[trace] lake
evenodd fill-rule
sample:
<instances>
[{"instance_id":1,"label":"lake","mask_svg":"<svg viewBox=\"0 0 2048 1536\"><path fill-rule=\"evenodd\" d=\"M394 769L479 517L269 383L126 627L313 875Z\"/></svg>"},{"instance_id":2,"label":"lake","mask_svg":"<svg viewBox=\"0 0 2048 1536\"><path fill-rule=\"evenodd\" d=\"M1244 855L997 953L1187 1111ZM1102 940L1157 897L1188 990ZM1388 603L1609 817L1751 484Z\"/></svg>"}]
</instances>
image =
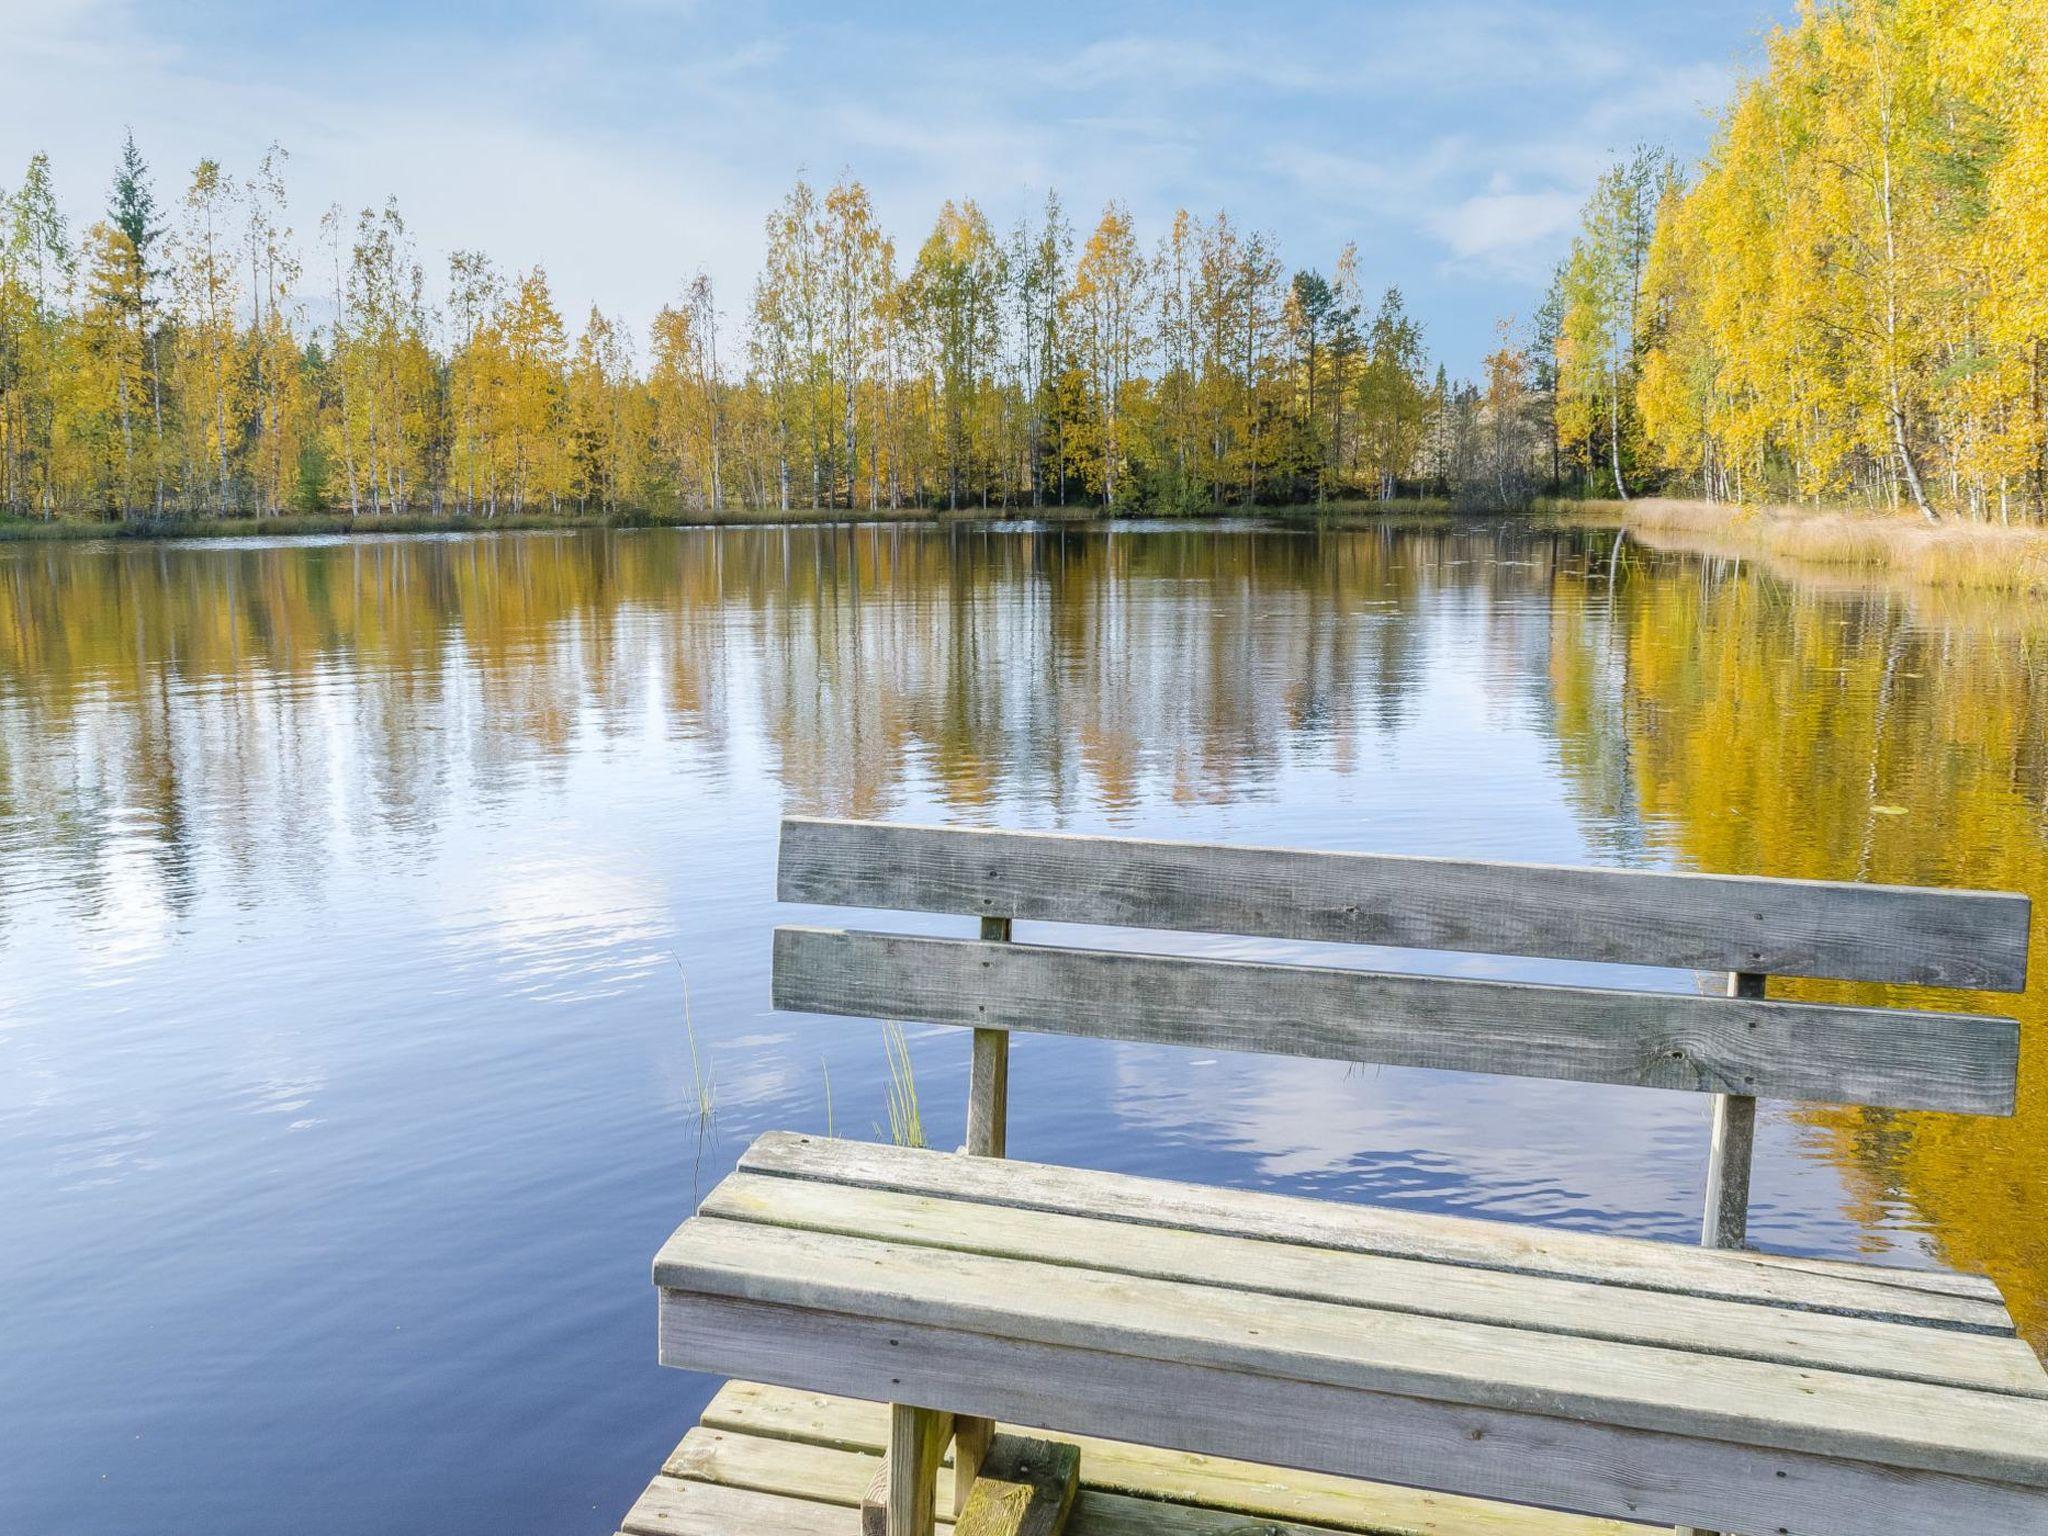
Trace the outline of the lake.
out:
<instances>
[{"instance_id":1,"label":"lake","mask_svg":"<svg viewBox=\"0 0 2048 1536\"><path fill-rule=\"evenodd\" d=\"M2048 623L1875 593L1794 586L1742 563L1630 548L1615 569L1608 534L1466 526L1327 532L1184 525L902 527L0 546L0 1531L609 1532L716 1385L655 1366L651 1254L755 1134L772 1127L885 1135L888 1074L878 1025L771 1013L765 976L771 924L823 915L772 900L775 823L784 811L1475 857L2048 890ZM1010 1150L1021 1157L1690 1241L1698 1229L1709 1108L1704 1097L1028 1037L1014 1051ZM1765 1247L1987 1270L2004 1285L2035 1347L2048 1344L2048 1027L2040 985L2024 999L2022 1110L2011 1122L1765 1105L1751 1236ZM969 1049L964 1032L911 1029L910 1048L933 1143L958 1142ZM2015 1000L1795 983L1773 993L2010 1010ZM1573 980L1579 969L1434 955L1428 969ZM1306 947L1247 942L1222 952L1295 956ZM970 933L972 924L886 917L880 923ZM1084 943L1199 942L1083 932Z\"/></svg>"}]
</instances>

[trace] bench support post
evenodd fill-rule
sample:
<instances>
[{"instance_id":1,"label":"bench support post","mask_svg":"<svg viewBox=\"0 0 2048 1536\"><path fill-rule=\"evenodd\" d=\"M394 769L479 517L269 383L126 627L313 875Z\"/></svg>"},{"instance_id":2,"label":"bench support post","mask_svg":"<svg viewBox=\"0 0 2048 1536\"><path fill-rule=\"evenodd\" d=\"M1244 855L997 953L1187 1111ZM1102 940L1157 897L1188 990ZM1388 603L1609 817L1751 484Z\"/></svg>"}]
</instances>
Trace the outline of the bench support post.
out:
<instances>
[{"instance_id":1,"label":"bench support post","mask_svg":"<svg viewBox=\"0 0 2048 1536\"><path fill-rule=\"evenodd\" d=\"M975 1029L967 1113L966 1151L972 1155L996 1157L1006 1156L1007 1093L1009 1032L1003 1029ZM1009 918L983 917L979 928L982 942L1009 942L1012 937L1012 922Z\"/></svg>"},{"instance_id":2,"label":"bench support post","mask_svg":"<svg viewBox=\"0 0 2048 1536\"><path fill-rule=\"evenodd\" d=\"M1746 1243L1757 1105L1754 1096L1715 1094L1701 1244L1708 1248L1742 1248ZM1728 975L1727 995L1732 998L1762 999L1766 994L1766 977L1757 973L1735 972ZM1693 1527L1677 1527L1677 1536L1719 1536L1715 1532Z\"/></svg>"},{"instance_id":3,"label":"bench support post","mask_svg":"<svg viewBox=\"0 0 2048 1536\"><path fill-rule=\"evenodd\" d=\"M993 1419L956 1415L953 1423L954 1477L954 1515L956 1519L964 1512L974 1485L981 1475L995 1437L995 1423Z\"/></svg>"},{"instance_id":4,"label":"bench support post","mask_svg":"<svg viewBox=\"0 0 2048 1536\"><path fill-rule=\"evenodd\" d=\"M1701 1243L1708 1248L1740 1248L1746 1243L1757 1100L1752 1096L1720 1094L1713 1099L1713 1122ZM1759 973L1730 973L1727 992L1730 998L1760 999L1765 996L1765 977Z\"/></svg>"},{"instance_id":5,"label":"bench support post","mask_svg":"<svg viewBox=\"0 0 2048 1536\"><path fill-rule=\"evenodd\" d=\"M887 1478L885 1528L886 1536L935 1536L937 1475L953 1422L949 1413L901 1404L891 1404L889 1447L885 1464Z\"/></svg>"},{"instance_id":6,"label":"bench support post","mask_svg":"<svg viewBox=\"0 0 2048 1536\"><path fill-rule=\"evenodd\" d=\"M1006 1155L1009 1032L1005 1029L975 1030L973 1037L965 1151L971 1155L1001 1158ZM995 1424L991 1419L960 1416L954 1423L955 1515L961 1514L994 1438ZM983 942L1011 942L1013 921L1006 917L982 917L979 936Z\"/></svg>"}]
</instances>

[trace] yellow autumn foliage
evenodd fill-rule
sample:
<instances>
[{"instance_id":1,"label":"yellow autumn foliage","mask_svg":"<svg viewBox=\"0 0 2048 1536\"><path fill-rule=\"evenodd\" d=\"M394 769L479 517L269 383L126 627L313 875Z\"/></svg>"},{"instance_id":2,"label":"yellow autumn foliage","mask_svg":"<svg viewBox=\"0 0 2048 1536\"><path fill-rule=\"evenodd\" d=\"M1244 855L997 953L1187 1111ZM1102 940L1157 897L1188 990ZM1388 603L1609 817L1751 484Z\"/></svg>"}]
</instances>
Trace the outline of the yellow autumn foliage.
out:
<instances>
[{"instance_id":1,"label":"yellow autumn foliage","mask_svg":"<svg viewBox=\"0 0 2048 1536\"><path fill-rule=\"evenodd\" d=\"M1658 463L1720 500L1846 501L2002 522L2048 518L2048 0L1805 0L1795 23L1770 37L1763 74L1741 86L1691 187L1663 208L1644 291L1648 314L1634 400Z\"/></svg>"}]
</instances>

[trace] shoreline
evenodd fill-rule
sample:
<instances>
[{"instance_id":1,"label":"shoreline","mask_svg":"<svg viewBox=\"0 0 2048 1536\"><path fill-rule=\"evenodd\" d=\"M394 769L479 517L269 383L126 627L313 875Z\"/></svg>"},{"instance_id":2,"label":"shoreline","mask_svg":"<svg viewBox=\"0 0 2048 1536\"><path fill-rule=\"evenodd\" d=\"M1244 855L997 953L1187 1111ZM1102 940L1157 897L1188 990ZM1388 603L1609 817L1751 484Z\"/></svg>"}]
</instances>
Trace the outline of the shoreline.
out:
<instances>
[{"instance_id":1,"label":"shoreline","mask_svg":"<svg viewBox=\"0 0 2048 1536\"><path fill-rule=\"evenodd\" d=\"M1378 525L1392 518L1430 520L1457 516L1446 502L1432 498L1400 498L1388 501L1355 501L1249 508L1235 506L1182 513L1112 512L1096 507L945 508L730 510L721 513L507 514L489 518L455 514L283 514L272 517L174 517L111 521L0 517L0 542L157 540L465 534L499 532L571 532L644 529L699 529L908 524L935 526L1028 522L1082 527L1123 521L1268 524L1285 527Z\"/></svg>"},{"instance_id":2,"label":"shoreline","mask_svg":"<svg viewBox=\"0 0 2048 1536\"><path fill-rule=\"evenodd\" d=\"M181 516L120 521L84 520L62 516L52 519L0 518L0 542L154 540L516 532L564 532L648 528L760 527L797 524L937 523L977 520L983 515L917 508L875 511L803 508L782 512L663 515L635 513L593 514L529 513L479 517L462 514L284 514L266 517Z\"/></svg>"}]
</instances>

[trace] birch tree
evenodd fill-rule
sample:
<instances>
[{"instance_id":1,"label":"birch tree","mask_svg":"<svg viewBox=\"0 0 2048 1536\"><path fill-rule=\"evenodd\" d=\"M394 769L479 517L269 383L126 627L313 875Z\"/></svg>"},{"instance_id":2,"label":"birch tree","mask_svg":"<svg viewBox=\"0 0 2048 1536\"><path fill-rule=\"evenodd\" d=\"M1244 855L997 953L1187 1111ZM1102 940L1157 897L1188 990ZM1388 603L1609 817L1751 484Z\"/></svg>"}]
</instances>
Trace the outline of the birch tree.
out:
<instances>
[{"instance_id":1,"label":"birch tree","mask_svg":"<svg viewBox=\"0 0 2048 1536\"><path fill-rule=\"evenodd\" d=\"M235 317L243 296L229 241L236 192L216 160L204 159L196 166L183 203L184 216L175 277L180 313L179 331L180 371L185 382L188 416L187 459L195 467L205 463L212 475L211 500L224 513L235 506L229 460L237 448L244 390Z\"/></svg>"},{"instance_id":2,"label":"birch tree","mask_svg":"<svg viewBox=\"0 0 2048 1536\"><path fill-rule=\"evenodd\" d=\"M1107 507L1118 505L1119 467L1127 452L1120 428L1127 392L1145 360L1150 339L1145 328L1148 268L1139 248L1128 209L1112 201L1084 245L1068 300L1073 314L1077 350L1088 375L1097 428L1091 478Z\"/></svg>"}]
</instances>

